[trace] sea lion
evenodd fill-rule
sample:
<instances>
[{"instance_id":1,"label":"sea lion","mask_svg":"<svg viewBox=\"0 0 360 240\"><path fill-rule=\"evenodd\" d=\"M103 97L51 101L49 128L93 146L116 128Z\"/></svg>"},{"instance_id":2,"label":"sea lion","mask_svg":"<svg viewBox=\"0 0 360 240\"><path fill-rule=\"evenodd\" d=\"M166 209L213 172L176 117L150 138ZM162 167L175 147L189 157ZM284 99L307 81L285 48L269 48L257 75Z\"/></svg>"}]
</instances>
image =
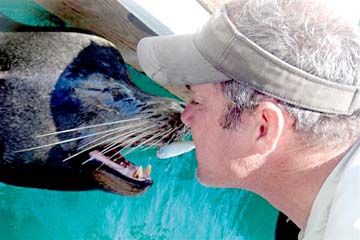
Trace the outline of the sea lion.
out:
<instances>
[{"instance_id":1,"label":"sea lion","mask_svg":"<svg viewBox=\"0 0 360 240\"><path fill-rule=\"evenodd\" d=\"M127 161L119 150L132 146L157 146L181 139L187 130L180 120L183 104L177 100L152 96L144 93L129 80L126 66L118 50L108 41L99 37L82 33L60 32L26 32L4 33L0 34L0 181L11 185L61 190L77 190L100 189L126 195L138 195L144 193L152 184L149 167L144 170Z\"/></svg>"}]
</instances>

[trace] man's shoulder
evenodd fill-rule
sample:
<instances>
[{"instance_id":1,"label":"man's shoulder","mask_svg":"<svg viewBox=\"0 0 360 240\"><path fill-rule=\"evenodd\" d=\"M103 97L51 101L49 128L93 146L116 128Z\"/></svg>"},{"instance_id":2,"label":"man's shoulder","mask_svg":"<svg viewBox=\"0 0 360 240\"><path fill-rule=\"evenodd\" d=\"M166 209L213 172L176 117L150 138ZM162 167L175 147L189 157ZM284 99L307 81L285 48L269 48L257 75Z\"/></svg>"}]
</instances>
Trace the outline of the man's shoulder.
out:
<instances>
[{"instance_id":1,"label":"man's shoulder","mask_svg":"<svg viewBox=\"0 0 360 240\"><path fill-rule=\"evenodd\" d=\"M360 239L360 153L360 142L355 143L329 176L321 188L316 198L305 230L299 235L299 239L325 239L329 240L336 239Z\"/></svg>"}]
</instances>

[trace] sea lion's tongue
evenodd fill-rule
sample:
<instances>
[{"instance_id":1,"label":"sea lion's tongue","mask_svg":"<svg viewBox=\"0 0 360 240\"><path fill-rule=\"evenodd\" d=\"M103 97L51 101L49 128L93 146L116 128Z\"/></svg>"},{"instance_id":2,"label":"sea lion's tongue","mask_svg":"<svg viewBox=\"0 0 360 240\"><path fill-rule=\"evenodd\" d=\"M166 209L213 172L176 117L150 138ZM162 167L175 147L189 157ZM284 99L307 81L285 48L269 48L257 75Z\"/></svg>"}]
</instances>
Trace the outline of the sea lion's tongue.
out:
<instances>
[{"instance_id":1,"label":"sea lion's tongue","mask_svg":"<svg viewBox=\"0 0 360 240\"><path fill-rule=\"evenodd\" d=\"M112 161L98 150L94 150L89 153L91 160L95 159L96 160L111 168L115 170L121 174L126 176L130 178L140 179L144 178L148 178L150 175L151 169L151 165L148 165L144 172L142 166L137 167L129 162L125 164L124 162L120 162L119 164Z\"/></svg>"}]
</instances>

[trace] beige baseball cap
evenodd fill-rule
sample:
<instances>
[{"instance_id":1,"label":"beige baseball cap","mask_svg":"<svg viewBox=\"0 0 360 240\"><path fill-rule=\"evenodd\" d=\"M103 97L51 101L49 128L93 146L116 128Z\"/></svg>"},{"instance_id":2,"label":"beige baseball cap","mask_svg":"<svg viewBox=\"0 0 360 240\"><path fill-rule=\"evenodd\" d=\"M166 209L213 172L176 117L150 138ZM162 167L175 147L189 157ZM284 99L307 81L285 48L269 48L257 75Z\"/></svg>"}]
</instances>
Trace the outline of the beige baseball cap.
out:
<instances>
[{"instance_id":1,"label":"beige baseball cap","mask_svg":"<svg viewBox=\"0 0 360 240\"><path fill-rule=\"evenodd\" d=\"M212 15L206 24L194 34L151 37L145 38L140 41L137 48L138 60L145 73L151 78L162 85L187 85L222 82L232 79L248 83L258 91L297 106L312 110L326 113L351 115L354 111L360 107L359 86L345 85L329 81L310 74L283 61L262 48L243 35L229 19L225 5Z\"/></svg>"}]
</instances>

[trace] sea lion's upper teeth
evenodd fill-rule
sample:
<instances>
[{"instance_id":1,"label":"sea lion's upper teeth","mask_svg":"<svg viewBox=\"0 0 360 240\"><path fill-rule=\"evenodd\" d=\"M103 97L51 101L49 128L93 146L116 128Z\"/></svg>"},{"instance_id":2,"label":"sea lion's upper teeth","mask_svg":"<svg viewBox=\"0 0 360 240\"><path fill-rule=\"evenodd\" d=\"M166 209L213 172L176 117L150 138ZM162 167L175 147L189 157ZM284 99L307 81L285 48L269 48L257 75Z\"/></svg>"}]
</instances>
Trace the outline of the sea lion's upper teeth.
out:
<instances>
[{"instance_id":1,"label":"sea lion's upper teeth","mask_svg":"<svg viewBox=\"0 0 360 240\"><path fill-rule=\"evenodd\" d=\"M134 174L134 177L137 178L143 178L144 173L143 168L142 166L139 166Z\"/></svg>"},{"instance_id":2,"label":"sea lion's upper teeth","mask_svg":"<svg viewBox=\"0 0 360 240\"><path fill-rule=\"evenodd\" d=\"M146 177L150 177L151 172L152 168L152 167L149 163L145 169L145 173Z\"/></svg>"}]
</instances>

